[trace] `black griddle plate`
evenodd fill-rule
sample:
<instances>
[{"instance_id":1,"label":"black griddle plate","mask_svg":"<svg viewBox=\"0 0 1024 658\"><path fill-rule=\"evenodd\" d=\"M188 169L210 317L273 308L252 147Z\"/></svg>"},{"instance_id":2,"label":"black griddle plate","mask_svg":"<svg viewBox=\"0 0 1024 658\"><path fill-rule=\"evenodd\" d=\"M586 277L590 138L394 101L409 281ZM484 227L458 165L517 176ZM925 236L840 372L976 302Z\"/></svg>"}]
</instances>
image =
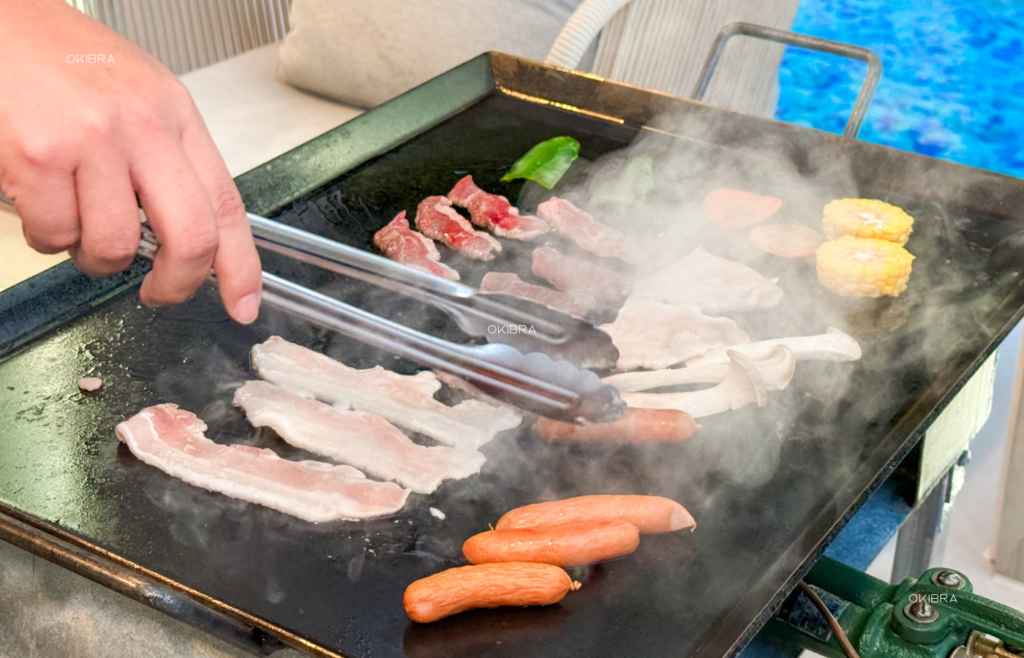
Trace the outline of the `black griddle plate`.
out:
<instances>
[{"instance_id":1,"label":"black griddle plate","mask_svg":"<svg viewBox=\"0 0 1024 658\"><path fill-rule=\"evenodd\" d=\"M252 430L230 403L233 387L251 377L248 347L276 333L359 367L379 363L407 373L412 366L267 310L250 328L231 324L209 288L181 307L147 310L136 303L141 265L121 279L91 283L65 265L0 296L8 352L0 365L0 508L202 596L204 602L317 651L357 658L404 656L723 656L740 649L798 578L1022 315L1024 184L1018 180L555 70L493 53L476 59L238 179L249 210L364 248L377 228L430 194L443 194L467 171L486 189L516 196L521 187L498 182L507 166L538 140L564 133L579 138L585 161L638 142L659 166L673 148L672 176L688 182L685 196L659 192L661 208L678 213L672 225L655 229L627 206L608 210L634 232L684 255L698 243L778 277L787 297L777 310L735 317L756 340L796 329L815 334L832 324L858 334L866 356L856 364L802 363L789 390L770 396L769 404L703 420L704 429L684 444L667 446L550 446L528 429L506 433L484 448L490 459L480 476L445 484L432 496L412 495L406 510L391 519L314 525L187 485L137 461L113 436L114 425L151 403L174 402L202 416L213 440L271 447L286 457L308 457L265 430ZM584 586L559 605L541 609L474 611L427 626L411 624L401 608L402 591L413 580L461 562L460 543L517 505L581 493L658 493L682 501L699 520L696 532L644 537L638 552L627 558L571 572ZM705 229L698 205L705 191L724 184L774 194L772 174L751 175L748 164L760 158L783 158L811 185L783 195L790 221L818 226L822 204L835 197L860 195L891 200L918 218L908 249L918 256L908 291L896 300L842 300L815 284L812 262L770 259L747 247L743 232L725 236ZM264 267L449 338L463 338L444 317L266 255ZM529 248L503 240L507 252L487 267L445 254L473 285L487 268L505 269L529 256ZM88 395L74 385L85 374L104 378L104 388ZM840 165L853 176L843 184L829 172Z\"/></svg>"}]
</instances>

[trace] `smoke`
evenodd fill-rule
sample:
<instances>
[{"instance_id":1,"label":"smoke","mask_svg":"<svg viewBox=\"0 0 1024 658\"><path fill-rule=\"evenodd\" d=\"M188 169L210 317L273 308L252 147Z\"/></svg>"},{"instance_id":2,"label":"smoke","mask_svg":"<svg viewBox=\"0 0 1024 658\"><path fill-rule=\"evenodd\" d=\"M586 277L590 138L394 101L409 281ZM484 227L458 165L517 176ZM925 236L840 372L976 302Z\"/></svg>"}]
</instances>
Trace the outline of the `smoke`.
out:
<instances>
[{"instance_id":1,"label":"smoke","mask_svg":"<svg viewBox=\"0 0 1024 658\"><path fill-rule=\"evenodd\" d=\"M175 542L202 550L222 547L211 566L254 581L259 596L272 604L295 605L309 592L331 586L337 591L339 629L358 615L398 605L405 584L443 568L462 564L461 543L515 506L585 494L658 494L683 502L698 520L696 532L644 538L638 555L607 565L572 572L584 585L565 605L591 597L617 604L590 608L674 613L663 628L707 628L742 596L740 588L759 581L791 547L808 555L816 543L911 435L941 394L951 392L977 354L993 341L1013 312L1005 303L1019 281L1024 232L1003 217L1023 196L1018 185L1003 193L988 174L806 131L728 116L727 123L694 114L662 117L628 147L589 162L579 161L553 193L568 199L636 240L645 257L635 266L593 258L636 281L700 248L778 280L786 295L776 308L727 314L754 340L818 334L833 326L858 338L864 358L851 363L801 361L787 390L768 393L767 403L700 419L702 429L683 444L552 445L531 429L534 417L482 447L488 460L479 476L445 483L431 496L414 495L396 518L315 526L166 481L145 490L151 501L176 520L169 531ZM715 229L703 216L702 199L721 186L782 198L782 210L767 222L795 223L821 231L822 209L830 200L848 197L878 198L902 207L915 217L915 230L906 248L917 257L908 289L899 298L840 298L818 284L813 259L781 259L751 246L745 230ZM388 175L386 157L291 211L305 229L365 248L376 228L427 195L445 193L465 171L435 166L423 180L406 160L409 176ZM162 374L156 385L159 396L200 412L216 440L269 446L287 458L308 458L267 431L251 430L230 403L232 388L254 375L233 357L213 346L202 351L205 362ZM433 335L459 342L468 340L443 314L387 293L271 257L263 265L271 271ZM405 374L419 367L266 308L255 328L261 339L276 333L358 368L380 365ZM492 262L471 261L442 247L443 260L475 286L486 271L514 271L533 283L529 254L546 241L572 255L586 256L566 241L550 234L531 244L503 240L504 252ZM443 645L444 633L416 627L405 635L410 654L427 655ZM560 634L569 607L519 619L527 637L549 621ZM472 168L478 183L491 190L508 162ZM526 186L517 205L529 213L548 192ZM615 317L615 307L600 309L591 319L604 323ZM491 640L492 618L481 615L482 642ZM616 629L616 621L590 615L585 623ZM466 393L444 389L445 403L454 404ZM454 635L464 637L465 626L453 622ZM703 597L699 606L686 599L695 591ZM430 506L444 512L444 521L430 514ZM405 149L418 168L417 149ZM806 542L811 525L820 533Z\"/></svg>"},{"instance_id":2,"label":"smoke","mask_svg":"<svg viewBox=\"0 0 1024 658\"><path fill-rule=\"evenodd\" d=\"M630 273L634 283L690 254L696 247L743 264L779 283L786 295L776 308L727 313L754 341L782 337L821 334L831 325L849 332L849 325L821 311L829 304L815 278L813 259L781 259L758 250L747 240L747 229L717 229L709 223L701 206L705 195L716 188L728 187L783 199L783 208L770 222L802 224L821 232L821 210L829 200L859 195L849 161L841 149L811 148L794 157L794 145L781 135L759 135L754 145L736 144L733 126L692 115L664 116L653 122L659 129L642 132L630 146L583 165L584 172L553 192L590 211L598 220L620 230L639 245L644 257ZM830 405L847 394L851 372L858 364L843 364L830 372L828 379L809 381L802 362L788 391L769 394L767 407L739 410L700 420L704 427L682 447L651 449L650 454L639 453L638 471L659 475L665 470L664 457L674 451L672 473L661 483L670 488L673 479L707 483L696 500L683 500L685 504L714 509L716 490L731 487L756 488L771 480L783 458L794 459L791 437L804 405L820 399ZM658 389L662 392L702 388L707 385ZM803 386L814 390L814 401L806 401Z\"/></svg>"},{"instance_id":3,"label":"smoke","mask_svg":"<svg viewBox=\"0 0 1024 658\"><path fill-rule=\"evenodd\" d=\"M566 198L638 242L645 257L629 273L634 283L699 248L749 266L783 287L785 298L773 309L727 313L754 341L790 336L816 335L833 326L857 338L865 356L855 363L800 362L788 390L770 393L765 408L751 407L700 420L704 428L682 446L606 450L581 446L565 468L570 485L559 491L547 490L554 498L601 482L608 491L632 478L636 491L657 490L690 494L678 499L699 509L723 513L716 498L782 486L801 491L808 478L834 478L837 486L865 460L865 455L925 393L938 394L969 366L968 358L987 346L1003 328L992 319L1020 265L999 272L987 256L994 244L991 225L979 233L977 210L964 207L964 199L981 199L994 185L989 175L933 160L784 126L772 129L697 112L659 117L626 148L575 166L576 170L550 193L528 184L518 201L525 213L552 194ZM767 223L801 224L822 233L822 209L832 199L877 198L902 207L916 219L907 248L916 258L908 289L897 298L843 298L818 283L813 258L785 259L760 251L749 242L746 229L717 229L705 217L701 203L707 193L723 186L783 199L783 207ZM809 513L820 500L792 507ZM989 198L986 205L997 210L1006 200ZM1012 228L1006 238L1021 241L1021 229ZM818 487L813 496L826 495L831 487ZM590 257L614 269L618 264Z\"/></svg>"},{"instance_id":4,"label":"smoke","mask_svg":"<svg viewBox=\"0 0 1024 658\"><path fill-rule=\"evenodd\" d=\"M953 202L968 196L979 197L984 184L965 169L801 129L746 121L732 114L695 112L659 117L627 147L590 161L579 160L553 193L527 183L516 203L526 213L552 193L572 201L639 244L644 257L634 268L609 259L590 258L637 281L698 249L742 263L779 283L786 295L776 308L727 314L755 341L788 336L816 335L834 326L859 340L865 356L856 363L798 362L796 376L785 391L770 393L765 407L751 407L700 420L704 428L684 444L675 446L551 447L527 429L499 438L484 449L490 457L480 484L454 483L444 488L445 509L491 499L496 515L515 502L587 492L662 492L715 515L767 487L804 491L797 483L823 477L842 479L859 466L864 452L890 428L940 375L994 332L989 318L1001 299L975 243L963 232L973 219ZM822 208L833 199L852 197L879 198L906 209L917 220L908 248L917 258L908 290L897 298L859 299L838 297L817 283L813 259L783 259L760 251L748 241L746 230L715 229L705 218L701 202L707 193L724 186L783 199L782 209L767 222L800 224L821 232ZM424 177L388 177L384 162L354 174L337 187L289 211L302 227L349 243L367 245L375 229L401 209L413 214L418 198L445 192L468 168L431 168ZM315 288L412 327L459 342L468 340L443 314L353 281L332 277L311 278L306 270L290 271L287 263L270 260L271 266ZM358 368L381 364L401 372L414 372L418 366L273 314L268 321L273 330ZM551 233L530 244L504 240L502 254L492 262L472 261L442 246L443 260L460 271L464 282L475 286L486 271L515 271L525 280L542 284L530 271L530 252L546 242L572 255L587 256L569 242ZM479 183L489 187L490 165L475 160L471 172ZM605 307L591 317L598 323L614 319L616 307ZM519 492L531 491L529 500L504 493L511 482ZM411 166L398 158L395 171Z\"/></svg>"},{"instance_id":5,"label":"smoke","mask_svg":"<svg viewBox=\"0 0 1024 658\"><path fill-rule=\"evenodd\" d=\"M932 407L954 391L974 359L1014 320L1005 303L1020 279L1023 228L1001 219L1021 199L1020 185L1003 192L990 175L920 157L784 127L754 131L692 115L660 118L660 132L643 131L629 147L580 166L581 170L553 191L638 242L645 257L629 274L635 282L699 249L745 264L778 283L786 295L776 308L726 314L755 340L818 334L833 326L857 338L864 357L851 363L801 361L787 390L769 393L767 403L700 419L703 429L679 445L552 445L530 432L500 438L484 448L489 460L482 475L454 491L455 502L480 518L495 518L516 505L589 493L645 493L665 495L686 505L698 521L692 536L644 538L640 547L649 551L617 563L616 578L596 585L584 578L584 589L616 601L615 610L673 610L675 627L686 627L691 615L707 628L777 567L789 576L913 435ZM701 202L707 193L724 186L783 199L782 209L767 222L800 224L822 232L822 208L833 199L855 197L880 199L906 209L916 220L907 248L916 258L908 289L897 298L862 299L838 297L817 282L814 259L782 259L751 246L745 230L716 229L705 218ZM532 187L519 199L522 211L532 211L547 195ZM639 582L651 603L648 609L616 584ZM701 614L674 592L700 596ZM650 184L629 179L648 167ZM633 563L658 556L665 562ZM654 569L656 577L637 575Z\"/></svg>"}]
</instances>

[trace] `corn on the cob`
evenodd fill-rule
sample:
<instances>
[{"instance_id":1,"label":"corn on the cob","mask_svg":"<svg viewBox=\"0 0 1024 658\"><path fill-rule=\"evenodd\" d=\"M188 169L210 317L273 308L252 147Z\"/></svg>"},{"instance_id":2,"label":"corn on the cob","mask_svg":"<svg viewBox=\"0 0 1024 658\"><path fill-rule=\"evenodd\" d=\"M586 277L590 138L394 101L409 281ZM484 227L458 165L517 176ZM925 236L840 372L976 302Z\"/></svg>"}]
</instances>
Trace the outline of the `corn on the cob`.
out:
<instances>
[{"instance_id":1,"label":"corn on the cob","mask_svg":"<svg viewBox=\"0 0 1024 658\"><path fill-rule=\"evenodd\" d=\"M906 289L914 257L900 245L884 240L843 236L836 240L823 243L816 253L816 263L817 275L822 284L837 294L844 296L861 297L897 296Z\"/></svg>"},{"instance_id":2,"label":"corn on the cob","mask_svg":"<svg viewBox=\"0 0 1024 658\"><path fill-rule=\"evenodd\" d=\"M905 245L912 230L913 218L899 207L874 199L848 199L834 200L824 207L824 230L828 239L835 239L843 235L849 235L854 237L880 239L901 245Z\"/></svg>"}]
</instances>

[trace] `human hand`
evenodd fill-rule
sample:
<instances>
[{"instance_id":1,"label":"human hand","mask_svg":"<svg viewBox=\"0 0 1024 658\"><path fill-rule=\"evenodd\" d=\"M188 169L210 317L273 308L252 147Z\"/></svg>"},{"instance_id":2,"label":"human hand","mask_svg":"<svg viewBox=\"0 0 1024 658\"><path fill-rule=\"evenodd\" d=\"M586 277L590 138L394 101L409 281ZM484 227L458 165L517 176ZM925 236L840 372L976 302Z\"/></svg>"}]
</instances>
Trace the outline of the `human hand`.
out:
<instances>
[{"instance_id":1,"label":"human hand","mask_svg":"<svg viewBox=\"0 0 1024 658\"><path fill-rule=\"evenodd\" d=\"M140 240L139 201L162 245L139 291L142 302L152 306L186 301L203 282L211 268L216 271L220 293L228 313L238 322L252 322L258 313L262 272L239 193L187 90L168 69L122 37L59 0L0 0L0 59L6 75L0 99L0 190L14 202L28 245L45 254L67 250L76 264L88 275L101 276L120 271L131 263Z\"/></svg>"}]
</instances>

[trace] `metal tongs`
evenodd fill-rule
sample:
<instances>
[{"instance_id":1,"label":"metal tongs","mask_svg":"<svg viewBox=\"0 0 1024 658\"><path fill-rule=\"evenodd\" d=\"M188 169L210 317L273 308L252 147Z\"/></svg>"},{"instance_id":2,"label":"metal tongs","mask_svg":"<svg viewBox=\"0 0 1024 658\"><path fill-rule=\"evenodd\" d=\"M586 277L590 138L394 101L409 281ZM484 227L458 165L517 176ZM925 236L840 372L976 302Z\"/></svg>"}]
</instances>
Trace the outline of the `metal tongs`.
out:
<instances>
[{"instance_id":1,"label":"metal tongs","mask_svg":"<svg viewBox=\"0 0 1024 658\"><path fill-rule=\"evenodd\" d=\"M587 322L532 301L501 294L485 293L460 283L429 274L366 251L346 245L249 213L250 224L257 246L403 295L445 311L466 334L513 346L522 351L543 353L555 359L563 359L583 368L605 369L614 367L619 355L609 335Z\"/></svg>"},{"instance_id":2,"label":"metal tongs","mask_svg":"<svg viewBox=\"0 0 1024 658\"><path fill-rule=\"evenodd\" d=\"M525 354L511 345L499 343L475 346L457 344L419 332L263 271L263 303L378 348L460 377L497 399L547 417L572 422L608 422L619 417L626 407L613 387L603 385L596 374L536 350ZM526 338L520 342L546 351L571 350L574 338L591 344L595 349L614 350L607 336L586 323L543 307L543 312L507 304L504 297L483 296L471 288L430 275L364 251L346 246L252 214L248 216L258 246L428 302L449 312L467 333L490 336ZM152 260L160 242L145 222L139 254ZM484 323L513 322L534 328L536 332L508 333L488 332Z\"/></svg>"}]
</instances>

